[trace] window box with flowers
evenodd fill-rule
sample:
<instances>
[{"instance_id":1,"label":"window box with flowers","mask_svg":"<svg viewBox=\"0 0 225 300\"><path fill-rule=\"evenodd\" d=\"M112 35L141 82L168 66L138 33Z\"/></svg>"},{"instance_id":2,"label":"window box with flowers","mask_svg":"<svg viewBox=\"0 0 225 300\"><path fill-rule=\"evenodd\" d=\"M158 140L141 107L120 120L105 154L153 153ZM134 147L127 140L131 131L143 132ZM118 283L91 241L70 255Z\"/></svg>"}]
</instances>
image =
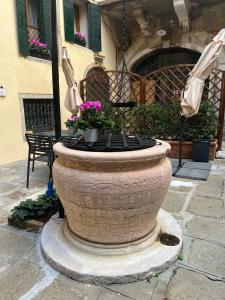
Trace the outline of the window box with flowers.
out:
<instances>
[{"instance_id":1,"label":"window box with flowers","mask_svg":"<svg viewBox=\"0 0 225 300\"><path fill-rule=\"evenodd\" d=\"M86 47L87 41L86 42L86 37L82 34L80 32L76 32L74 38L75 36L74 43L81 46Z\"/></svg>"},{"instance_id":2,"label":"window box with flowers","mask_svg":"<svg viewBox=\"0 0 225 300\"><path fill-rule=\"evenodd\" d=\"M30 52L30 56L37 57L43 59L51 60L50 59L50 50L48 48L48 44L46 43L44 43L39 40L32 39L30 44L29 46Z\"/></svg>"}]
</instances>

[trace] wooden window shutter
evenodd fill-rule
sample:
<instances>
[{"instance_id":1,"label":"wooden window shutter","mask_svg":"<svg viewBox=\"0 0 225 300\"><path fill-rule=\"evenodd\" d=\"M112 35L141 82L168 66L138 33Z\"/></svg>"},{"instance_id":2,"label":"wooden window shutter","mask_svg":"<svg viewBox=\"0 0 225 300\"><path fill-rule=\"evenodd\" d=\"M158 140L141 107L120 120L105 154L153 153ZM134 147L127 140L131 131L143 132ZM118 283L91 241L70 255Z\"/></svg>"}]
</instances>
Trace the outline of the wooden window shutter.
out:
<instances>
[{"instance_id":1,"label":"wooden window shutter","mask_svg":"<svg viewBox=\"0 0 225 300\"><path fill-rule=\"evenodd\" d=\"M101 11L99 6L90 2L88 4L88 24L89 44L89 48L96 52L101 51Z\"/></svg>"},{"instance_id":2,"label":"wooden window shutter","mask_svg":"<svg viewBox=\"0 0 225 300\"><path fill-rule=\"evenodd\" d=\"M26 0L16 0L16 6L17 18L18 36L19 48L20 54L22 54L24 56L28 56L29 54L28 38L27 29L27 25L26 6Z\"/></svg>"},{"instance_id":3,"label":"wooden window shutter","mask_svg":"<svg viewBox=\"0 0 225 300\"><path fill-rule=\"evenodd\" d=\"M42 0L41 10L42 20L42 40L48 44L48 48L50 49L51 52L51 43L52 45L51 36L51 0Z\"/></svg>"},{"instance_id":4,"label":"wooden window shutter","mask_svg":"<svg viewBox=\"0 0 225 300\"><path fill-rule=\"evenodd\" d=\"M66 41L74 43L75 38L74 35L74 9L73 4L74 4L73 0L65 0L63 1L64 11L64 21L65 39Z\"/></svg>"}]
</instances>

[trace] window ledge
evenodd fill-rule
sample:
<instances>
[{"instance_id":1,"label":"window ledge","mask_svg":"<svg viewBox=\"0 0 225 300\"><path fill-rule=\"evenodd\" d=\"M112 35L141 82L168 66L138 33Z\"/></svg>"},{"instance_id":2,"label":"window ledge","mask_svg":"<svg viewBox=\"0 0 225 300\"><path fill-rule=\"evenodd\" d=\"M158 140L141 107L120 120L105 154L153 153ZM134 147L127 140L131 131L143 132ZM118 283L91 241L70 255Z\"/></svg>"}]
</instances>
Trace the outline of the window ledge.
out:
<instances>
[{"instance_id":1,"label":"window ledge","mask_svg":"<svg viewBox=\"0 0 225 300\"><path fill-rule=\"evenodd\" d=\"M75 43L71 44L80 50L84 50L82 51L88 52L92 54L93 54L93 51L90 49L86 47L81 46Z\"/></svg>"},{"instance_id":2,"label":"window ledge","mask_svg":"<svg viewBox=\"0 0 225 300\"><path fill-rule=\"evenodd\" d=\"M48 64L51 64L51 60L43 59L31 56L28 56L24 58L32 61Z\"/></svg>"}]
</instances>

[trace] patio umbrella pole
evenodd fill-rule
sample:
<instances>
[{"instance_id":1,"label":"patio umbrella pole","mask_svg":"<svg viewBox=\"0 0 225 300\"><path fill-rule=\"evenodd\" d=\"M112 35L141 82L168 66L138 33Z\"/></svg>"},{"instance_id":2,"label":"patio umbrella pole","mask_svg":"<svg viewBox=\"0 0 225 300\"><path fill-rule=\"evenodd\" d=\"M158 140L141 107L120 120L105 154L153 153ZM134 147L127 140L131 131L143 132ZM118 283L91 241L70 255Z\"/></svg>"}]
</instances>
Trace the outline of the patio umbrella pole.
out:
<instances>
[{"instance_id":1,"label":"patio umbrella pole","mask_svg":"<svg viewBox=\"0 0 225 300\"><path fill-rule=\"evenodd\" d=\"M173 174L173 176L176 176L177 173L183 165L182 161L183 153L183 141L184 125L184 121L185 117L183 116L181 116L180 123L180 132L179 149L179 156L178 165L176 170Z\"/></svg>"},{"instance_id":2,"label":"patio umbrella pole","mask_svg":"<svg viewBox=\"0 0 225 300\"><path fill-rule=\"evenodd\" d=\"M58 54L57 33L57 17L56 4L56 0L51 0L51 24L52 46L52 51L51 49L52 57L52 77L53 93L54 113L55 135L57 141L61 136L61 122L60 105L60 101L59 80L58 59ZM63 218L64 216L64 209L61 203L60 199L58 199L58 204L59 218ZM53 181L52 177L49 181L53 186Z\"/></svg>"}]
</instances>

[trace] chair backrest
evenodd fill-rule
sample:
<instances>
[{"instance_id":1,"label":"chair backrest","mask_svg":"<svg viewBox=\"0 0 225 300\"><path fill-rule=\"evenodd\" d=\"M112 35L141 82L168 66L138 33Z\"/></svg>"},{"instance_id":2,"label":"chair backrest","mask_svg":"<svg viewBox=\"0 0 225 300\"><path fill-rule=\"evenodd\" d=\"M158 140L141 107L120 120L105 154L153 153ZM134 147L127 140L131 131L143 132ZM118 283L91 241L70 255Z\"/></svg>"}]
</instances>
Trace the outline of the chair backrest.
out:
<instances>
[{"instance_id":1,"label":"chair backrest","mask_svg":"<svg viewBox=\"0 0 225 300\"><path fill-rule=\"evenodd\" d=\"M31 154L40 155L54 156L53 147L53 143L50 137L46 135L34 134L26 133L25 135L29 146L29 151Z\"/></svg>"}]
</instances>

